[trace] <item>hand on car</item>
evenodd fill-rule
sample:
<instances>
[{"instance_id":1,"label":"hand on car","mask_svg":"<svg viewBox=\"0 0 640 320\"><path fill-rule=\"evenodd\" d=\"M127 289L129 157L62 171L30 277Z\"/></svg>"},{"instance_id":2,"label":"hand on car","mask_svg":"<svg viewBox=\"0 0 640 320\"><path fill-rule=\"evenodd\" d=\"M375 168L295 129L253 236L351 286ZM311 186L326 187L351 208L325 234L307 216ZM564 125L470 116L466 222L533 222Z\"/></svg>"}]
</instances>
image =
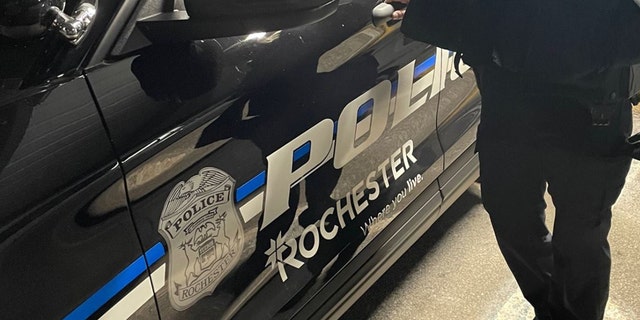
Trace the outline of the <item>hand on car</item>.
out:
<instances>
[{"instance_id":1,"label":"hand on car","mask_svg":"<svg viewBox=\"0 0 640 320\"><path fill-rule=\"evenodd\" d=\"M400 20L404 17L406 9L405 11L404 7L403 9L395 10L392 15L392 19L395 20ZM393 4L402 4L406 5L408 4L410 0L385 0L386 3Z\"/></svg>"}]
</instances>

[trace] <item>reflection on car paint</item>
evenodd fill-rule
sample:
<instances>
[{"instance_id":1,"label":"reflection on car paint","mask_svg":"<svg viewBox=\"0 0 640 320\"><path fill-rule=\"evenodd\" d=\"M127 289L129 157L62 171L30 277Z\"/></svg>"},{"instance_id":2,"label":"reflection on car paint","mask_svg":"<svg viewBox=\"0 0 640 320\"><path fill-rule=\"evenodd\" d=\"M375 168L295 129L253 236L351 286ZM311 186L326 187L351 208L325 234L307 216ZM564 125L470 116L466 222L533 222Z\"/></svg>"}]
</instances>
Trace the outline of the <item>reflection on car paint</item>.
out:
<instances>
[{"instance_id":1,"label":"reflection on car paint","mask_svg":"<svg viewBox=\"0 0 640 320\"><path fill-rule=\"evenodd\" d=\"M295 238L284 239L279 232L276 239L271 239L269 248L264 254L268 256L267 265L273 269L277 266L280 277L284 283L288 278L285 265L299 269L305 263L295 257L299 254L306 259L312 259L318 252L319 248L322 243L321 239L325 241L333 240L341 231L369 206L369 201L375 201L384 189L389 188L392 181L397 181L412 165L418 161L413 154L413 141L409 140L400 148L391 154L389 158L379 165L377 170L370 173L352 188L343 198L336 201L334 206L326 209L319 220L305 227L301 234ZM402 199L408 195L406 189L394 198L391 204L395 208ZM413 181L422 181L421 176L418 174ZM376 179L382 177L381 185ZM310 238L311 248L307 243ZM392 175L387 175L390 170ZM344 217L348 214L348 219ZM409 191L414 190L410 187Z\"/></svg>"},{"instance_id":2,"label":"reflection on car paint","mask_svg":"<svg viewBox=\"0 0 640 320\"><path fill-rule=\"evenodd\" d=\"M415 66L413 62L398 71L399 79L393 82L389 92L395 95L397 102L402 96L411 97L411 108L416 109L424 104L425 99L434 97L443 89L444 81L446 74L450 74L451 81L457 79L458 75L452 72L453 64L453 59L446 50L438 49L435 55ZM265 186L268 169L261 172L236 189L235 203L244 201L244 205L239 207L242 219L245 223L262 213L264 191L258 193L255 197L247 199L251 194ZM304 264L295 258L295 250L288 251L288 257L282 257L285 248L293 248L295 239L289 239L284 242L288 245L283 245L282 233L280 232L278 237L270 240L270 244L274 249L269 248L265 253L269 258L266 267L277 268L283 282L287 277L284 264L300 268ZM359 226L364 236L380 220L392 214L394 208L422 178L418 175L409 179L406 191L399 193L392 202L384 206L384 209L372 216L363 224ZM329 231L322 227L314 231L311 223L303 232L302 240L311 233L314 240L313 246L309 249L296 243L295 246L304 258L312 258L316 254L318 249L320 236L327 241L333 239L338 230L333 229ZM354 105L358 122L365 122L371 119L360 119L365 115L376 105L369 99L364 99L372 96L368 91L354 101L363 102ZM311 153L313 145L308 136L301 146L286 148L293 162L297 161ZM340 226L347 225L344 221L344 214L348 213L350 217L359 210L343 206L343 214L338 216ZM366 136L367 132L363 133L362 125L355 124L355 130L358 137ZM396 101L396 107L385 112L392 115L400 113ZM407 153L410 149L404 150L406 158L401 161L406 164L414 160L407 161L412 155ZM406 83L409 75L411 79L411 87L407 88L401 83ZM322 159L321 165L332 159L332 154ZM382 170L376 176L376 178L386 175L387 170ZM463 73L468 70L468 66L462 66L461 70ZM370 187L375 181L367 177ZM403 114L402 119L410 114L411 109L407 109L410 112ZM337 123L331 122L332 127L339 128ZM326 220L330 213L328 213L320 218ZM389 182L387 179L383 179L384 183L387 187ZM393 120L394 124L398 124L401 120ZM303 177L296 179L298 183L303 180ZM335 129L331 129L333 138ZM286 169L293 166L281 166ZM307 176L314 171L306 173ZM395 159L397 163L401 159ZM278 150L286 150L282 148Z\"/></svg>"}]
</instances>

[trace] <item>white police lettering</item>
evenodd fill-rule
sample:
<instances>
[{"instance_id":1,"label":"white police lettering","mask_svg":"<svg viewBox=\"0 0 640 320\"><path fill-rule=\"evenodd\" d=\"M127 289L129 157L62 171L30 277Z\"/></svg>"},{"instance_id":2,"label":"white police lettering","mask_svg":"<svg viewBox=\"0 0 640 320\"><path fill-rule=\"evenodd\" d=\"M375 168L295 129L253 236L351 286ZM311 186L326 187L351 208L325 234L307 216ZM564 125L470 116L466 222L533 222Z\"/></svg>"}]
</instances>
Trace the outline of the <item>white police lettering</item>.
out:
<instances>
[{"instance_id":1,"label":"white police lettering","mask_svg":"<svg viewBox=\"0 0 640 320\"><path fill-rule=\"evenodd\" d=\"M389 203L381 210L375 215L369 217L369 218L360 228L360 229L364 236L367 236L372 228L376 225L386 220L390 221L390 218L392 218L392 213L396 213L394 210L398 207L399 203L407 197L415 188L419 184L424 180L421 174L417 174L414 178L411 178L406 181L406 187L401 190L395 197L393 197L391 202ZM381 228L377 228L378 230Z\"/></svg>"},{"instance_id":2,"label":"white police lettering","mask_svg":"<svg viewBox=\"0 0 640 320\"><path fill-rule=\"evenodd\" d=\"M444 89L445 85L446 75L450 70L448 70L449 62L449 51L437 48L436 53L436 60L435 65L432 85L431 92L429 98L434 98L440 91Z\"/></svg>"},{"instance_id":3,"label":"white police lettering","mask_svg":"<svg viewBox=\"0 0 640 320\"><path fill-rule=\"evenodd\" d=\"M382 189L377 181L371 178L382 176L382 172L386 172L393 169L390 164L397 161L389 160L399 154L395 170L400 173L387 176L386 186L399 179L417 160L413 154L413 140L408 140L375 170L371 172L363 179L354 185L352 189L335 202L335 205L327 209L318 221L307 226L299 237L294 239L283 240L281 234L274 240L270 240L271 246L265 253L268 257L266 266L271 266L271 270L277 268L282 281L286 281L288 277L285 265L298 269L304 265L303 261L297 258L298 254L304 258L311 259L316 255L323 241L329 241L333 239L352 221L368 207L370 201L375 201L380 194ZM406 187L393 201L394 208L407 195ZM326 219L333 214L337 215L337 226ZM288 252L288 257L283 257L283 252ZM369 197L364 198L365 193L369 193ZM418 184L413 179L411 183Z\"/></svg>"},{"instance_id":4,"label":"white police lettering","mask_svg":"<svg viewBox=\"0 0 640 320\"><path fill-rule=\"evenodd\" d=\"M386 79L348 104L343 110L338 121L338 127L336 141L336 147L334 159L334 168L341 168L376 141L382 134L386 126L388 120L391 89L391 83ZM373 99L372 114L358 122L358 112L360 107L369 101ZM358 137L364 136L367 132L368 135L365 140L358 143ZM362 128L369 124L368 128Z\"/></svg>"},{"instance_id":5,"label":"white police lettering","mask_svg":"<svg viewBox=\"0 0 640 320\"><path fill-rule=\"evenodd\" d=\"M325 119L293 140L271 154L267 158L268 167L266 184L264 214L262 228L268 225L289 208L289 191L291 187L295 185L305 177L311 173L327 160L331 150L333 133L333 123L330 119ZM293 171L293 153L298 149L308 143L310 143L310 152L308 161L297 169Z\"/></svg>"},{"instance_id":6,"label":"white police lettering","mask_svg":"<svg viewBox=\"0 0 640 320\"><path fill-rule=\"evenodd\" d=\"M415 60L398 70L398 84L396 97L391 99L392 84L386 79L346 105L337 121L337 132L335 142L333 138L334 125L332 119L325 119L267 157L267 178L265 190L263 218L261 230L273 222L289 208L290 189L325 163L332 159L335 168L342 168L382 136L389 120L389 114L393 115L391 128L395 126L426 103L427 99L435 97L444 87L447 73L451 73L451 81L459 77L451 72L455 60L448 50L437 49L435 63L432 70L414 82ZM404 172L397 154L380 165L385 188L389 186L389 177L383 168L390 168L395 179ZM305 163L297 168L293 166L293 152L309 143L310 154ZM358 112L362 106L372 101L371 113L358 121ZM339 220L354 216L354 211L337 211L328 214L336 214ZM462 73L470 68L464 65L459 69ZM359 198L358 209L365 205ZM370 188L370 179L366 179L366 187ZM351 206L343 206L337 208L347 208ZM406 160L402 165L406 166ZM431 91L427 94L429 87Z\"/></svg>"},{"instance_id":7,"label":"white police lettering","mask_svg":"<svg viewBox=\"0 0 640 320\"><path fill-rule=\"evenodd\" d=\"M394 127L400 122L421 106L416 103L412 105L410 103L413 96L412 90L407 90L404 88L409 88L413 89L413 81L415 69L415 60L410 63L398 71L398 90L396 95L393 119L393 125Z\"/></svg>"}]
</instances>

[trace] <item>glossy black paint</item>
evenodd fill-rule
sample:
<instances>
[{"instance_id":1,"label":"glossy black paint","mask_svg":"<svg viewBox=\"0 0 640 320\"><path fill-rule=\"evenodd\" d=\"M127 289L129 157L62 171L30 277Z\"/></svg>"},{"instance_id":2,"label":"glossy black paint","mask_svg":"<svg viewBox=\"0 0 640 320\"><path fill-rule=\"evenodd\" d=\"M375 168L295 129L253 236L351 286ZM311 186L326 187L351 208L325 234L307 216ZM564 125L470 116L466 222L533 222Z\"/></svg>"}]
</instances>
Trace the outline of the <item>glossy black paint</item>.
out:
<instances>
[{"instance_id":1,"label":"glossy black paint","mask_svg":"<svg viewBox=\"0 0 640 320\"><path fill-rule=\"evenodd\" d=\"M138 22L139 29L154 43L175 43L185 41L225 37L249 34L258 30L265 32L286 29L319 21L333 14L338 6L340 0L321 0L266 2L260 1L223 2L191 0L184 3L186 11L170 11L143 19Z\"/></svg>"},{"instance_id":2,"label":"glossy black paint","mask_svg":"<svg viewBox=\"0 0 640 320\"><path fill-rule=\"evenodd\" d=\"M123 187L104 198L103 193L108 186L122 182L122 176L84 78L76 78L47 91L1 106L3 128L0 153L2 160L0 171L0 202L2 206L0 217L0 287L3 293L0 297L0 306L6 319L63 318L141 254L133 224L126 208L126 200Z\"/></svg>"},{"instance_id":3,"label":"glossy black paint","mask_svg":"<svg viewBox=\"0 0 640 320\"><path fill-rule=\"evenodd\" d=\"M334 72L322 74L316 72L319 57L370 23L370 12L376 1L354 1L341 6L336 14L319 23L267 35L263 38L253 39L245 37L226 38L181 44L147 47L136 56L90 72L88 76L104 114L117 150L126 171L134 218L140 231L145 250L162 240L156 228L164 202L174 184L197 174L201 167L217 167L230 174L240 185L265 169L265 157L326 117L336 120L347 103L385 78L392 80L398 69L414 59L422 61L431 55L425 44L409 41L396 32L365 53L351 60ZM278 275L237 313L237 318L283 316L313 296L307 285L340 251L343 264L354 254L358 243L365 239L358 227L370 217L362 214L344 239L334 239L335 246L328 246L313 263L306 264L302 271L293 270L284 291ZM199 314L222 316L227 310L219 306L231 303L265 268L269 240L288 229L294 218L292 210L259 234L251 254L229 279L221 284L213 295L185 311L176 312L168 304L162 289L159 300L162 317L195 317ZM298 218L303 226L313 222L332 201L329 197L340 176L340 171L326 165L307 179L306 184L309 209ZM422 172L438 160L441 152L434 133L431 140L415 151L430 155L422 157L422 171L417 168L410 173ZM149 172L155 167L157 176L141 182L142 172ZM382 198L368 212L375 213L390 200ZM163 160L179 153L183 159L170 164ZM403 185L388 190L387 198L396 194ZM291 198L295 203L300 191L294 187ZM246 121L242 120L248 102L248 117L256 117ZM296 295L300 301L289 302ZM271 303L262 303L268 296Z\"/></svg>"},{"instance_id":4,"label":"glossy black paint","mask_svg":"<svg viewBox=\"0 0 640 320\"><path fill-rule=\"evenodd\" d=\"M153 246L168 246L157 229L166 199L175 185L197 174L202 167L217 167L230 175L239 187L268 168L266 157L323 119L338 120L345 105L383 80L397 83L398 70L414 60L418 64L435 55L436 48L404 38L394 22L379 30L381 36L332 72L317 73L320 56L371 25L371 12L376 0L342 0L336 13L317 23L271 33L168 44L149 45L126 55L102 55L103 42L113 43L114 35L104 33L119 9L131 7L133 2L100 1L99 20L84 44L74 49L46 36L29 44L3 43L2 54L17 61L23 49L28 51L27 59L13 70L1 69L0 116L7 121L0 122L0 222L0 289L15 294L0 297L0 308L17 319L64 317ZM387 228L367 233L359 230L405 190L407 180L419 174L426 180L404 199L407 205L419 197L431 198L434 209L442 203L437 177L472 143L479 107L470 71L463 79L447 80L445 89L395 128L388 126L377 143L346 167L338 170L329 162L290 190L290 209L262 231L260 215L243 224L247 239L241 262L211 294L183 312L172 309L167 296L172 284L154 281L156 296L131 313L139 319L209 318L232 317L239 319L289 318L313 315L326 301L336 301L344 291L332 279L348 279L356 263L367 260L415 209L398 210L381 224ZM414 154L418 160L331 241L323 241L318 253L300 268L286 268L289 278L284 284L276 270L269 270L266 252L276 235L315 223L327 208L346 200L344 194L410 138L414 143ZM110 309L136 286L168 263L166 254L94 313L93 318ZM237 208L247 203L245 199L236 203Z\"/></svg>"}]
</instances>

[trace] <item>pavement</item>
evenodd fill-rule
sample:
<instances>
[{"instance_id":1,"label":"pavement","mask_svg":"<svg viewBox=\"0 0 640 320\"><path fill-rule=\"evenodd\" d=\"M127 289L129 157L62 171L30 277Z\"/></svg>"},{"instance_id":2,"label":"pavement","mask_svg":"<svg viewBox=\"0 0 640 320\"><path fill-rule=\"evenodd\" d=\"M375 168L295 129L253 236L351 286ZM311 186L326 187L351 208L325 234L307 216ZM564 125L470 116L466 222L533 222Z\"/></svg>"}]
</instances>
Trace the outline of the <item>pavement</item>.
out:
<instances>
[{"instance_id":1,"label":"pavement","mask_svg":"<svg viewBox=\"0 0 640 320\"><path fill-rule=\"evenodd\" d=\"M522 296L498 249L490 224L488 216L481 203L479 184L474 184L390 270L352 306L342 319L347 320L367 319L422 320L439 319L464 320L529 320L534 318L533 310ZM610 296L605 316L605 320L640 320L640 228L640 161L634 161L624 189L613 209L612 227L609 238L613 263L611 278ZM634 122L635 132L640 131L640 107L636 106L634 110ZM554 210L551 200L547 195L549 225L553 224Z\"/></svg>"}]
</instances>

